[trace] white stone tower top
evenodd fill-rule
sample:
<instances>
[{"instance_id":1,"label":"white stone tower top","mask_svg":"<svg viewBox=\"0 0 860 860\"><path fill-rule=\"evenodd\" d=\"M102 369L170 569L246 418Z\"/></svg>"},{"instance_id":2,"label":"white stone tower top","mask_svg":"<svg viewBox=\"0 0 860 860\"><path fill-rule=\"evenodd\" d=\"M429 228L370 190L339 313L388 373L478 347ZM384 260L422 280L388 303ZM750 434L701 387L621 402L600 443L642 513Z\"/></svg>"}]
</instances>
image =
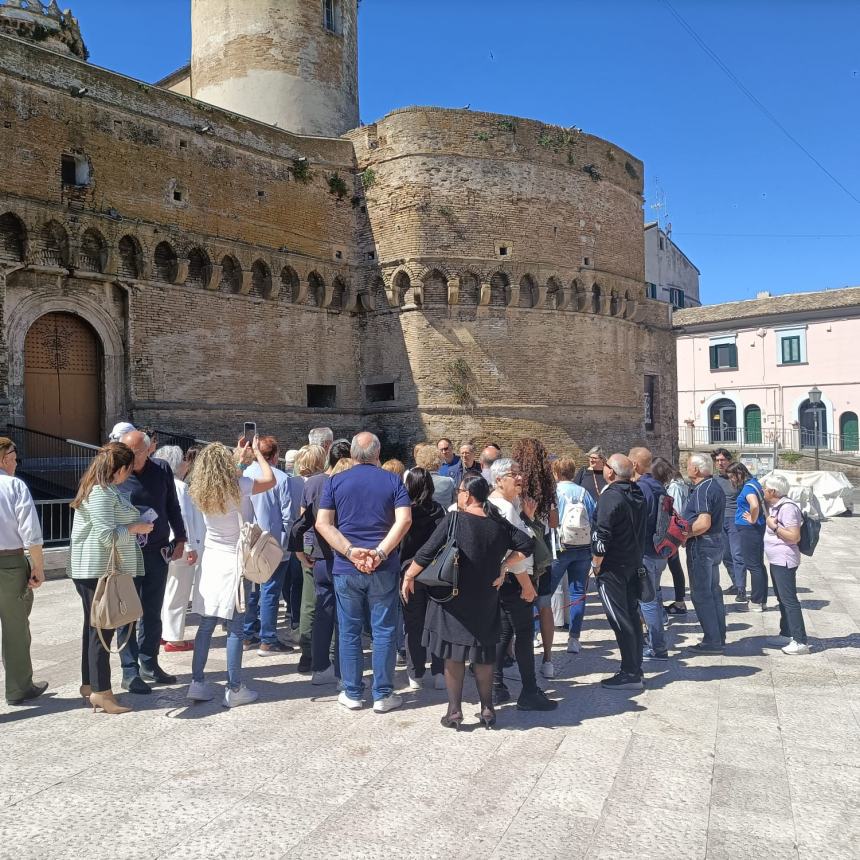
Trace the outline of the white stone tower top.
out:
<instances>
[{"instance_id":1,"label":"white stone tower top","mask_svg":"<svg viewBox=\"0 0 860 860\"><path fill-rule=\"evenodd\" d=\"M191 96L226 109L303 135L339 136L358 125L357 32L357 0L192 0Z\"/></svg>"}]
</instances>

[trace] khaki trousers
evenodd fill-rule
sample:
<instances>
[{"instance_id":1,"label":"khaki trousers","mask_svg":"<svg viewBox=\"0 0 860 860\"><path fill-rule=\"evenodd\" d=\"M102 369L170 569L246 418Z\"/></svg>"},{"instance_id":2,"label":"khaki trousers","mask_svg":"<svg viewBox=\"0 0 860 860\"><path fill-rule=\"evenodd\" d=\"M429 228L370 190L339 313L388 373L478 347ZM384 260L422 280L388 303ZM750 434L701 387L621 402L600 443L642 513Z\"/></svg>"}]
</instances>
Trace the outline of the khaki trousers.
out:
<instances>
[{"instance_id":1,"label":"khaki trousers","mask_svg":"<svg viewBox=\"0 0 860 860\"><path fill-rule=\"evenodd\" d=\"M2 631L2 660L5 670L5 693L7 699L16 699L26 694L32 686L32 665L30 655L31 639L29 625L29 617L33 604L33 592L28 586L30 570L26 557L22 555L0 556L0 627Z\"/></svg>"}]
</instances>

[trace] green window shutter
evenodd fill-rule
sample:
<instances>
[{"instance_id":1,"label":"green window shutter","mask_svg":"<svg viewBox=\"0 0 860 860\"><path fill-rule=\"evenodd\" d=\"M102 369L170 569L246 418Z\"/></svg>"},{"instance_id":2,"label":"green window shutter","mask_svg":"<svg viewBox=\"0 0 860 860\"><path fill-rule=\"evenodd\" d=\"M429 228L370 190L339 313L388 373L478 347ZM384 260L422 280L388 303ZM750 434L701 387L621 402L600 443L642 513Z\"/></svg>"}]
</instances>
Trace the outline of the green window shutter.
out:
<instances>
[{"instance_id":1,"label":"green window shutter","mask_svg":"<svg viewBox=\"0 0 860 860\"><path fill-rule=\"evenodd\" d=\"M712 370L718 368L717 357L717 347L713 345L709 346L710 363L710 367Z\"/></svg>"},{"instance_id":2,"label":"green window shutter","mask_svg":"<svg viewBox=\"0 0 860 860\"><path fill-rule=\"evenodd\" d=\"M736 344L729 344L729 366L732 368L738 368L738 359L737 348Z\"/></svg>"}]
</instances>

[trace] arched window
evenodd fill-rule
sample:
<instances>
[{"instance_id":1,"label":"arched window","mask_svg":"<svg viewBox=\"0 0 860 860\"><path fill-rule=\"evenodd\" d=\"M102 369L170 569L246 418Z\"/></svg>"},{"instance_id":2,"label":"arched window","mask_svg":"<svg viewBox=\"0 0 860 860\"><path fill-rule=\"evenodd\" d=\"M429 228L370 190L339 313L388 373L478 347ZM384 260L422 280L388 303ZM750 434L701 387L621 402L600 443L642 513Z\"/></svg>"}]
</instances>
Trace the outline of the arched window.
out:
<instances>
[{"instance_id":1,"label":"arched window","mask_svg":"<svg viewBox=\"0 0 860 860\"><path fill-rule=\"evenodd\" d=\"M332 293L329 305L329 310L341 310L343 307L346 290L345 286L341 279L336 277L332 283Z\"/></svg>"},{"instance_id":2,"label":"arched window","mask_svg":"<svg viewBox=\"0 0 860 860\"><path fill-rule=\"evenodd\" d=\"M10 211L0 216L0 259L19 261L24 259L26 232L22 221Z\"/></svg>"},{"instance_id":3,"label":"arched window","mask_svg":"<svg viewBox=\"0 0 860 860\"><path fill-rule=\"evenodd\" d=\"M755 404L745 407L744 414L744 426L745 442L748 444L762 444L762 424L761 409Z\"/></svg>"},{"instance_id":4,"label":"arched window","mask_svg":"<svg viewBox=\"0 0 860 860\"><path fill-rule=\"evenodd\" d=\"M325 285L321 276L315 272L311 272L308 277L308 292L305 304L314 307L320 307L324 299L325 291Z\"/></svg>"},{"instance_id":5,"label":"arched window","mask_svg":"<svg viewBox=\"0 0 860 860\"><path fill-rule=\"evenodd\" d=\"M227 255L222 259L221 264L222 274L219 289L222 292L238 294L242 287L242 276L241 267L237 260L232 255Z\"/></svg>"},{"instance_id":6,"label":"arched window","mask_svg":"<svg viewBox=\"0 0 860 860\"><path fill-rule=\"evenodd\" d=\"M582 311L586 310L586 296L584 286L578 280L574 279L571 283L571 301L569 305L570 310L577 311Z\"/></svg>"},{"instance_id":7,"label":"arched window","mask_svg":"<svg viewBox=\"0 0 860 860\"><path fill-rule=\"evenodd\" d=\"M120 277L132 279L136 279L140 277L141 248L137 240L133 236L126 235L121 238L118 244L119 256L118 273Z\"/></svg>"},{"instance_id":8,"label":"arched window","mask_svg":"<svg viewBox=\"0 0 860 860\"><path fill-rule=\"evenodd\" d=\"M103 272L107 254L106 242L99 232L91 228L85 231L81 240L79 258L79 265L82 270L93 272Z\"/></svg>"},{"instance_id":9,"label":"arched window","mask_svg":"<svg viewBox=\"0 0 860 860\"><path fill-rule=\"evenodd\" d=\"M858 417L856 412L843 412L840 418L840 450L847 452L851 451L855 452L860 450L860 433L858 430Z\"/></svg>"},{"instance_id":10,"label":"arched window","mask_svg":"<svg viewBox=\"0 0 860 860\"><path fill-rule=\"evenodd\" d=\"M562 302L562 291L561 284L556 278L552 277L547 280L547 290L545 304L546 309L557 310Z\"/></svg>"},{"instance_id":11,"label":"arched window","mask_svg":"<svg viewBox=\"0 0 860 860\"><path fill-rule=\"evenodd\" d=\"M173 283L175 279L177 271L177 256L175 251L169 243L165 242L161 242L156 246L154 254L153 280L168 283Z\"/></svg>"},{"instance_id":12,"label":"arched window","mask_svg":"<svg viewBox=\"0 0 860 860\"><path fill-rule=\"evenodd\" d=\"M612 290L610 296L610 316L617 316L619 311L619 301L618 294L616 290Z\"/></svg>"},{"instance_id":13,"label":"arched window","mask_svg":"<svg viewBox=\"0 0 860 860\"><path fill-rule=\"evenodd\" d=\"M287 301L295 302L297 300L300 287L300 280L295 270L289 266L285 266L282 270L280 275L281 283L281 293Z\"/></svg>"},{"instance_id":14,"label":"arched window","mask_svg":"<svg viewBox=\"0 0 860 860\"><path fill-rule=\"evenodd\" d=\"M57 267L64 267L68 265L68 237L64 228L57 221L50 221L41 228L39 239L38 261L41 265Z\"/></svg>"},{"instance_id":15,"label":"arched window","mask_svg":"<svg viewBox=\"0 0 860 860\"><path fill-rule=\"evenodd\" d=\"M272 280L271 271L268 265L262 260L256 260L252 266L252 280L251 295L257 296L266 299L270 298L272 289Z\"/></svg>"},{"instance_id":16,"label":"arched window","mask_svg":"<svg viewBox=\"0 0 860 860\"><path fill-rule=\"evenodd\" d=\"M414 304L414 291L411 284L411 280L407 272L401 271L394 276L393 284L397 306L401 306L405 304Z\"/></svg>"},{"instance_id":17,"label":"arched window","mask_svg":"<svg viewBox=\"0 0 860 860\"><path fill-rule=\"evenodd\" d=\"M448 295L447 280L443 274L437 270L432 270L423 278L423 306L433 306L448 305Z\"/></svg>"},{"instance_id":18,"label":"arched window","mask_svg":"<svg viewBox=\"0 0 860 860\"><path fill-rule=\"evenodd\" d=\"M737 410L734 402L725 398L714 401L709 410L710 443L735 443L737 439Z\"/></svg>"},{"instance_id":19,"label":"arched window","mask_svg":"<svg viewBox=\"0 0 860 860\"><path fill-rule=\"evenodd\" d=\"M798 418L800 426L800 442L801 448L816 448L816 418L817 420L817 444L819 448L827 448L827 415L824 403L813 405L807 398L800 406L798 410Z\"/></svg>"},{"instance_id":20,"label":"arched window","mask_svg":"<svg viewBox=\"0 0 860 860\"><path fill-rule=\"evenodd\" d=\"M497 307L506 307L508 300L509 277L503 272L496 272L492 277L490 283L490 306Z\"/></svg>"},{"instance_id":21,"label":"arched window","mask_svg":"<svg viewBox=\"0 0 860 860\"><path fill-rule=\"evenodd\" d=\"M208 255L203 249L195 246L190 252L188 256L189 263L186 281L186 285L196 287L204 288L209 284L211 277L211 267Z\"/></svg>"},{"instance_id":22,"label":"arched window","mask_svg":"<svg viewBox=\"0 0 860 860\"><path fill-rule=\"evenodd\" d=\"M602 303L601 288L597 283L592 286L591 305L592 314L600 314L602 309Z\"/></svg>"},{"instance_id":23,"label":"arched window","mask_svg":"<svg viewBox=\"0 0 860 860\"><path fill-rule=\"evenodd\" d=\"M527 274L522 277L520 281L519 298L519 308L530 308L534 306L536 298L537 289L533 277Z\"/></svg>"},{"instance_id":24,"label":"arched window","mask_svg":"<svg viewBox=\"0 0 860 860\"><path fill-rule=\"evenodd\" d=\"M460 277L459 302L461 305L472 306L477 306L480 296L480 285L477 277L472 272L465 272Z\"/></svg>"}]
</instances>

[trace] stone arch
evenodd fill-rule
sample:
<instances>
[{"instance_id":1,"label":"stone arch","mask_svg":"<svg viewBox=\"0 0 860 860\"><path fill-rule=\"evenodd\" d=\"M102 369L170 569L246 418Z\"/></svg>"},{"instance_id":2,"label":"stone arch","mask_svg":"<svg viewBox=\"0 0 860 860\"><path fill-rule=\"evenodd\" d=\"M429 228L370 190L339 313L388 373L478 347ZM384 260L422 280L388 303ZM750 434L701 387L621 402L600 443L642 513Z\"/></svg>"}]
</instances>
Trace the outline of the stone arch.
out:
<instances>
[{"instance_id":1,"label":"stone arch","mask_svg":"<svg viewBox=\"0 0 860 860\"><path fill-rule=\"evenodd\" d=\"M612 316L616 316L619 314L620 306L619 296L617 290L612 289L610 294L609 313Z\"/></svg>"},{"instance_id":2,"label":"stone arch","mask_svg":"<svg viewBox=\"0 0 860 860\"><path fill-rule=\"evenodd\" d=\"M258 259L253 262L251 269L251 286L250 295L266 299L271 297L273 284L271 270L269 266L261 259Z\"/></svg>"},{"instance_id":3,"label":"stone arch","mask_svg":"<svg viewBox=\"0 0 860 860\"><path fill-rule=\"evenodd\" d=\"M596 283L592 285L591 292L591 300L590 311L594 314L600 314L602 309L602 292L599 284Z\"/></svg>"},{"instance_id":4,"label":"stone arch","mask_svg":"<svg viewBox=\"0 0 860 860\"><path fill-rule=\"evenodd\" d=\"M535 306L537 302L537 287L534 278L529 274L525 274L520 278L519 291L518 307L523 308L531 308Z\"/></svg>"},{"instance_id":5,"label":"stone arch","mask_svg":"<svg viewBox=\"0 0 860 860\"><path fill-rule=\"evenodd\" d=\"M343 309L347 290L345 285L341 278L337 276L332 280L331 297L328 306L329 309L339 311ZM362 297L370 304L370 297L365 292ZM372 309L372 305L371 307L367 309Z\"/></svg>"},{"instance_id":6,"label":"stone arch","mask_svg":"<svg viewBox=\"0 0 860 860\"><path fill-rule=\"evenodd\" d=\"M55 267L67 267L69 259L69 243L67 231L59 222L52 220L42 226L39 232L37 260L40 265Z\"/></svg>"},{"instance_id":7,"label":"stone arch","mask_svg":"<svg viewBox=\"0 0 860 860\"><path fill-rule=\"evenodd\" d=\"M219 286L219 290L226 293L239 294L243 286L241 265L234 256L228 254L223 257L221 261L221 267L222 273Z\"/></svg>"},{"instance_id":8,"label":"stone arch","mask_svg":"<svg viewBox=\"0 0 860 860\"><path fill-rule=\"evenodd\" d=\"M571 296L569 308L574 311L582 311L586 310L586 291L585 286L580 279L573 279L570 286Z\"/></svg>"},{"instance_id":9,"label":"stone arch","mask_svg":"<svg viewBox=\"0 0 860 860\"><path fill-rule=\"evenodd\" d=\"M140 243L136 238L130 235L123 235L119 241L118 246L119 253L118 272L120 278L137 279L141 276L143 255Z\"/></svg>"},{"instance_id":10,"label":"stone arch","mask_svg":"<svg viewBox=\"0 0 860 860\"><path fill-rule=\"evenodd\" d=\"M300 279L296 271L290 265L285 265L282 269L280 275L281 289L281 293L287 301L295 302L298 301L300 286Z\"/></svg>"},{"instance_id":11,"label":"stone arch","mask_svg":"<svg viewBox=\"0 0 860 860\"><path fill-rule=\"evenodd\" d=\"M6 212L0 218L0 259L20 262L25 259L27 242L26 229L22 220L12 212Z\"/></svg>"},{"instance_id":12,"label":"stone arch","mask_svg":"<svg viewBox=\"0 0 860 860\"><path fill-rule=\"evenodd\" d=\"M15 422L23 424L25 419L24 397L25 343L27 334L37 319L49 313L70 313L81 317L95 332L101 342L102 366L102 405L104 426L109 427L119 420L127 418L124 375L125 355L121 321L113 317L93 299L81 292L71 296L56 295L46 296L41 293L31 293L15 306L8 318L9 382L10 411Z\"/></svg>"},{"instance_id":13,"label":"stone arch","mask_svg":"<svg viewBox=\"0 0 860 860\"><path fill-rule=\"evenodd\" d=\"M432 306L448 305L448 278L440 268L433 268L421 277L422 287L422 306Z\"/></svg>"},{"instance_id":14,"label":"stone arch","mask_svg":"<svg viewBox=\"0 0 860 860\"><path fill-rule=\"evenodd\" d=\"M317 307L321 307L324 301L325 295L325 282L321 275L316 271L312 271L308 274L307 281L308 287L305 302L306 306Z\"/></svg>"},{"instance_id":15,"label":"stone arch","mask_svg":"<svg viewBox=\"0 0 860 860\"><path fill-rule=\"evenodd\" d=\"M546 296L544 305L547 309L556 310L561 309L564 305L564 296L561 281L552 275L547 281Z\"/></svg>"},{"instance_id":16,"label":"stone arch","mask_svg":"<svg viewBox=\"0 0 860 860\"><path fill-rule=\"evenodd\" d=\"M414 290L409 272L405 269L401 269L394 274L392 281L392 292L395 306L401 306L405 304L415 304L415 299Z\"/></svg>"},{"instance_id":17,"label":"stone arch","mask_svg":"<svg viewBox=\"0 0 860 860\"><path fill-rule=\"evenodd\" d=\"M503 271L499 270L494 273L490 279L490 298L489 305L492 307L505 307L508 302L510 283L509 276Z\"/></svg>"},{"instance_id":18,"label":"stone arch","mask_svg":"<svg viewBox=\"0 0 860 860\"><path fill-rule=\"evenodd\" d=\"M478 306L480 299L480 277L470 270L464 270L459 277L460 282L459 299L459 304L467 306Z\"/></svg>"},{"instance_id":19,"label":"stone arch","mask_svg":"<svg viewBox=\"0 0 860 860\"><path fill-rule=\"evenodd\" d=\"M378 310L383 309L389 305L388 295L383 277L377 274L371 281L369 292L367 296L370 310Z\"/></svg>"},{"instance_id":20,"label":"stone arch","mask_svg":"<svg viewBox=\"0 0 860 860\"><path fill-rule=\"evenodd\" d=\"M634 316L636 308L635 298L633 299L629 290L626 290L624 294L624 306L623 315L625 319L630 319Z\"/></svg>"},{"instance_id":21,"label":"stone arch","mask_svg":"<svg viewBox=\"0 0 860 860\"><path fill-rule=\"evenodd\" d=\"M101 233L93 228L87 228L81 237L78 258L79 268L85 271L100 273L104 271L107 260L107 244Z\"/></svg>"},{"instance_id":22,"label":"stone arch","mask_svg":"<svg viewBox=\"0 0 860 860\"><path fill-rule=\"evenodd\" d=\"M167 283L174 283L178 269L178 260L176 252L172 245L166 241L161 241L155 248L153 257L152 280Z\"/></svg>"},{"instance_id":23,"label":"stone arch","mask_svg":"<svg viewBox=\"0 0 860 860\"><path fill-rule=\"evenodd\" d=\"M188 272L185 283L186 285L196 287L207 288L210 282L212 275L212 266L207 252L203 248L195 247L190 250L188 257Z\"/></svg>"}]
</instances>

